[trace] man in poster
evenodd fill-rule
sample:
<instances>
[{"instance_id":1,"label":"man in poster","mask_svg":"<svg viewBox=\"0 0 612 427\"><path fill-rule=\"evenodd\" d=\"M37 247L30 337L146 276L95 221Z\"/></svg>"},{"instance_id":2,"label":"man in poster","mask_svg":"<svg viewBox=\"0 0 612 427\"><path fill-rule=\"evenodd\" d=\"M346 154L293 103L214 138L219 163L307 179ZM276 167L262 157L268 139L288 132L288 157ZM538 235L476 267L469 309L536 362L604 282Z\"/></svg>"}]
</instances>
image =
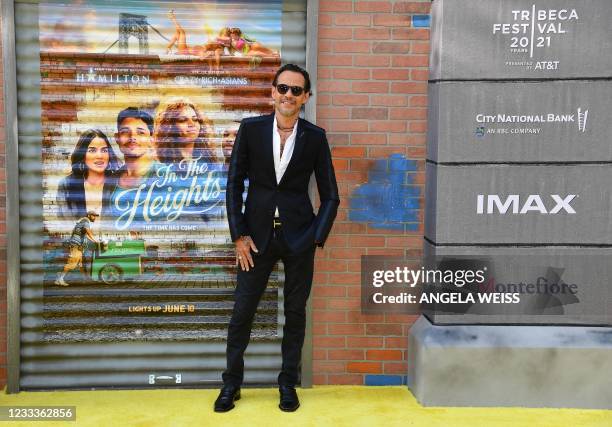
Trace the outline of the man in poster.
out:
<instances>
[{"instance_id":1,"label":"man in poster","mask_svg":"<svg viewBox=\"0 0 612 427\"><path fill-rule=\"evenodd\" d=\"M119 186L125 188L136 187L145 179L154 174L159 165L155 158L155 153L153 137L154 131L154 120L146 111L133 107L128 107L119 113L117 119L117 130L115 138L120 149L124 156L125 164L119 171L118 180Z\"/></svg>"},{"instance_id":2,"label":"man in poster","mask_svg":"<svg viewBox=\"0 0 612 427\"><path fill-rule=\"evenodd\" d=\"M140 231L145 221L144 202L146 191L148 187L147 181L156 176L161 164L156 160L154 138L154 120L149 113L136 107L129 107L119 112L117 119L117 131L114 136L126 163L118 170L116 178L107 191L111 194L107 201L109 205L105 211L115 222L115 227L122 230L128 229Z\"/></svg>"},{"instance_id":3,"label":"man in poster","mask_svg":"<svg viewBox=\"0 0 612 427\"><path fill-rule=\"evenodd\" d=\"M301 353L305 332L305 308L312 284L315 248L323 246L334 221L339 203L339 196L329 147L324 130L299 117L300 108L308 101L310 94L310 81L308 73L297 65L287 64L278 69L273 81L272 95L275 110L273 114L243 120L238 131L230 160L227 184L226 203L231 236L236 246L237 282L233 312L228 328L227 351L227 367L223 374L224 385L213 407L216 412L230 411L234 406L234 401L239 399L244 370L243 356L249 341L253 318L260 298L266 287L271 272L278 259L283 261L285 273L284 294L285 321L282 344L282 368L278 378L280 397L279 408L284 411L294 411L300 406L295 387L298 381ZM311 173L315 174L321 205L315 217L308 192ZM242 211L244 182L248 177L249 183L244 212Z\"/></svg>"},{"instance_id":4,"label":"man in poster","mask_svg":"<svg viewBox=\"0 0 612 427\"><path fill-rule=\"evenodd\" d=\"M88 211L86 216L77 221L73 229L71 236L67 242L69 255L62 271L58 273L55 284L59 286L70 286L65 280L66 275L77 267L79 267L84 279L87 279L88 270L83 258L88 240L97 245L99 240L96 240L91 230L91 225L99 215L96 211Z\"/></svg>"}]
</instances>

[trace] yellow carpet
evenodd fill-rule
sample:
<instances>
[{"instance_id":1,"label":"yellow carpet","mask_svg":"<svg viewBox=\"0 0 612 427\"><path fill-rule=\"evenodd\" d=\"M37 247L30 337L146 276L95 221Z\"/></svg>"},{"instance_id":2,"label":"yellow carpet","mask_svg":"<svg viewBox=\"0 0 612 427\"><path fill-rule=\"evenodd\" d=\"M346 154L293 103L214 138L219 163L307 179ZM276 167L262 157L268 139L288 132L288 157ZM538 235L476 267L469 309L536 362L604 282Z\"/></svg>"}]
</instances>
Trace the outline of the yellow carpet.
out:
<instances>
[{"instance_id":1,"label":"yellow carpet","mask_svg":"<svg viewBox=\"0 0 612 427\"><path fill-rule=\"evenodd\" d=\"M77 422L0 422L1 425L20 426L117 426L150 426L263 426L267 427L320 426L385 426L442 426L446 427L507 426L512 427L525 426L550 427L569 426L573 427L590 426L612 427L612 411L598 410L500 408L425 408L420 406L407 388L399 386L372 387L360 386L319 386L315 388L298 390L302 406L294 413L283 413L278 408L278 389L243 389L241 401L236 402L236 408L228 413L219 414L212 412L212 406L218 392L212 389L178 389L166 390L27 392L12 395L0 394L0 405L73 405L77 407Z\"/></svg>"}]
</instances>

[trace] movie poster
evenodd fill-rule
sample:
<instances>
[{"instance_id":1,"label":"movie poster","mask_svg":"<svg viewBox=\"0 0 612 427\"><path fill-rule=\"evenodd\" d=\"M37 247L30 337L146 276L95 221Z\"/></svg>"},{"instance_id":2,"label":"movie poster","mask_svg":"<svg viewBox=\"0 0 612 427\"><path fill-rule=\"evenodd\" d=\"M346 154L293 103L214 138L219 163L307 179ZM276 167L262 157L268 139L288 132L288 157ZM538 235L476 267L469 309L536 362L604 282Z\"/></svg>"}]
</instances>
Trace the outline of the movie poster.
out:
<instances>
[{"instance_id":1,"label":"movie poster","mask_svg":"<svg viewBox=\"0 0 612 427\"><path fill-rule=\"evenodd\" d=\"M105 1L81 1L68 3L39 3L39 26L42 127L42 169L44 238L45 298L64 296L81 315L72 314L71 333L62 332L58 315L45 307L49 340L148 339L173 339L201 336L202 331L177 323L177 332L156 332L157 324L191 315L194 322L208 325L208 336L222 336L226 325L210 316L210 302L234 287L235 259L226 219L225 190L228 161L240 119L273 111L269 93L274 73L281 63L281 28L282 6L281 2L211 1L183 2Z\"/></svg>"}]
</instances>

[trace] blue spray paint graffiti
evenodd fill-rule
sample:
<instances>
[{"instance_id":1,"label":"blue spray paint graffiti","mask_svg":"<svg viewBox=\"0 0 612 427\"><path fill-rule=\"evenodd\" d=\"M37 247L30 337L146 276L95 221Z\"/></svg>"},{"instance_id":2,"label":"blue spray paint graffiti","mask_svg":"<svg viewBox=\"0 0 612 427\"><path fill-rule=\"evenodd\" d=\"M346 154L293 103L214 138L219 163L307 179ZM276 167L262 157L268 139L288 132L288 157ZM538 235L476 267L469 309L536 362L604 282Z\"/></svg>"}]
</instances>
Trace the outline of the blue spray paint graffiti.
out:
<instances>
[{"instance_id":1,"label":"blue spray paint graffiti","mask_svg":"<svg viewBox=\"0 0 612 427\"><path fill-rule=\"evenodd\" d=\"M413 174L408 172L417 172L417 161L406 159L402 154L393 154L387 159L380 159L376 161L374 167L368 172L368 183L361 185L353 193L350 200L349 220L360 222L368 222L372 227L377 228L410 231L417 231L419 227L419 219L418 212L421 190L419 186L413 185Z\"/></svg>"},{"instance_id":2,"label":"blue spray paint graffiti","mask_svg":"<svg viewBox=\"0 0 612 427\"><path fill-rule=\"evenodd\" d=\"M430 26L430 15L413 15L412 18L412 26L416 28L425 28Z\"/></svg>"}]
</instances>

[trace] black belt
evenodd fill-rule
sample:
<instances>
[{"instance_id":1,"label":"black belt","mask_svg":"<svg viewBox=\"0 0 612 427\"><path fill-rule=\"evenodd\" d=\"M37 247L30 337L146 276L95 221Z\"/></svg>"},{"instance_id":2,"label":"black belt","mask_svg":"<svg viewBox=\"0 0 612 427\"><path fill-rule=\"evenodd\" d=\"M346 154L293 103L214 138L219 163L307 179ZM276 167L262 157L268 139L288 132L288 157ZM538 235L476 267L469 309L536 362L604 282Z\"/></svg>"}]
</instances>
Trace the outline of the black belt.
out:
<instances>
[{"instance_id":1,"label":"black belt","mask_svg":"<svg viewBox=\"0 0 612 427\"><path fill-rule=\"evenodd\" d=\"M282 223L281 224L280 218L276 217L273 220L273 226L274 228L278 228L281 227Z\"/></svg>"}]
</instances>

